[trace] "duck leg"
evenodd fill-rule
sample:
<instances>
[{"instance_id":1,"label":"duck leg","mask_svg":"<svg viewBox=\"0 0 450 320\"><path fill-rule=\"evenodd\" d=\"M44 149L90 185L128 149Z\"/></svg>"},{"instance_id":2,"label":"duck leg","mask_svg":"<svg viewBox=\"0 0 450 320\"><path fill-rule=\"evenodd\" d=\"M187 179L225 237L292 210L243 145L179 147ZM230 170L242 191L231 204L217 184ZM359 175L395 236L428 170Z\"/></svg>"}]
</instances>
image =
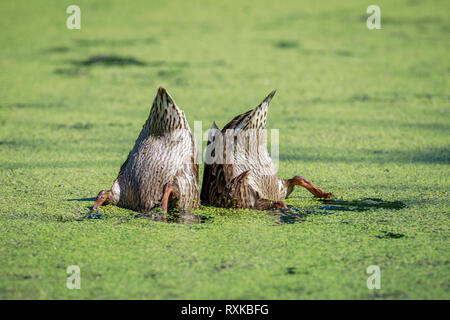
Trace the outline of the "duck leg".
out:
<instances>
[{"instance_id":1,"label":"duck leg","mask_svg":"<svg viewBox=\"0 0 450 320\"><path fill-rule=\"evenodd\" d=\"M305 188L315 196L313 197L320 198L328 198L334 196L330 193L324 191L317 187L308 180L300 176L296 176L291 179L287 180L288 190L288 196L293 190L294 186L299 185L297 186L301 186Z\"/></svg>"},{"instance_id":2,"label":"duck leg","mask_svg":"<svg viewBox=\"0 0 450 320\"><path fill-rule=\"evenodd\" d=\"M164 188L163 195L160 205L161 208L166 214L168 210L168 201L170 196L173 191L172 185L169 183L167 183Z\"/></svg>"}]
</instances>

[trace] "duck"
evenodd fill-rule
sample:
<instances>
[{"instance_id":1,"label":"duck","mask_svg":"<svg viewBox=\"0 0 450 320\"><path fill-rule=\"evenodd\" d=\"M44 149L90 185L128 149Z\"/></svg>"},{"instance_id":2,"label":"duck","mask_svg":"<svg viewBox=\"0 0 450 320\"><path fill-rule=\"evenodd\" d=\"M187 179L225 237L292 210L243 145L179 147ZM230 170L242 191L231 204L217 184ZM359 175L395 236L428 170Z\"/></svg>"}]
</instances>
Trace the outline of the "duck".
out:
<instances>
[{"instance_id":1,"label":"duck","mask_svg":"<svg viewBox=\"0 0 450 320\"><path fill-rule=\"evenodd\" d=\"M200 198L203 203L215 206L227 208L264 210L275 209L288 209L284 201L293 191L296 186L304 187L316 198L332 198L332 193L323 191L308 180L301 176L295 176L289 179L283 179L279 178L267 148L266 123L269 104L276 93L275 89L255 108L236 116L220 130L214 121L209 132L206 147L203 180Z\"/></svg>"},{"instance_id":2,"label":"duck","mask_svg":"<svg viewBox=\"0 0 450 320\"><path fill-rule=\"evenodd\" d=\"M120 168L119 172L110 189L99 191L93 207L93 211L104 205L114 205L151 215L157 220L167 221L167 212L173 208L181 212L187 212L200 206L198 183L199 179L198 152L195 140L184 113L177 105L164 87L159 87L151 107L149 115L134 145L127 158Z\"/></svg>"}]
</instances>

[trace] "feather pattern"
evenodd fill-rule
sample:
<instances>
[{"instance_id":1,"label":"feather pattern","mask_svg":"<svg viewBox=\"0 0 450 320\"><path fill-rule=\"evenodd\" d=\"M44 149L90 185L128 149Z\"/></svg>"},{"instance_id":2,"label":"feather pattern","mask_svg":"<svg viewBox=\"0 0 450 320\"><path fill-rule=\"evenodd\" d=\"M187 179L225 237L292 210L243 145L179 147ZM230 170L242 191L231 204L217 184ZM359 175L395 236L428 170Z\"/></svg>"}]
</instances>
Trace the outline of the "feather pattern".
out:
<instances>
[{"instance_id":1,"label":"feather pattern","mask_svg":"<svg viewBox=\"0 0 450 320\"><path fill-rule=\"evenodd\" d=\"M221 132L223 154L222 163L205 164L204 175L201 197L202 201L218 206L225 207L246 208L264 209L269 208L273 202L280 201L286 197L287 191L287 186L277 175L267 149L266 121L269 104L275 94L274 90L255 108L237 116L224 127ZM208 144L214 144L210 133Z\"/></svg>"}]
</instances>

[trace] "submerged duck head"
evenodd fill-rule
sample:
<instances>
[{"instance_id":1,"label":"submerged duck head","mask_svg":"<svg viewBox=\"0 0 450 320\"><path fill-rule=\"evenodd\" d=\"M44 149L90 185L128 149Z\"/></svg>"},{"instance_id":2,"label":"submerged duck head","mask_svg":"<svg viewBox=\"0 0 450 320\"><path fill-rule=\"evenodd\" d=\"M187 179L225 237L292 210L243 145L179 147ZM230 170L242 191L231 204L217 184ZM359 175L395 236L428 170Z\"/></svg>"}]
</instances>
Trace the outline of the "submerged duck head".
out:
<instances>
[{"instance_id":1,"label":"submerged duck head","mask_svg":"<svg viewBox=\"0 0 450 320\"><path fill-rule=\"evenodd\" d=\"M110 202L111 195L111 191L105 190L101 190L98 195L94 204L93 209L93 210L97 210L100 206L109 204Z\"/></svg>"}]
</instances>

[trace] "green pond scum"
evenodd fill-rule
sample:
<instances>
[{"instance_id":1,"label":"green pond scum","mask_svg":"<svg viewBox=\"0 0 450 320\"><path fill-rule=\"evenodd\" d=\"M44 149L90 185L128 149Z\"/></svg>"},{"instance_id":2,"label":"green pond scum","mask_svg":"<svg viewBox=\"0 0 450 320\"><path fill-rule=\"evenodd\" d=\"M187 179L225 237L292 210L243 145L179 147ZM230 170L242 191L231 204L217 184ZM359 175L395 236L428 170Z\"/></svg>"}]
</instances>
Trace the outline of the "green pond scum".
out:
<instances>
[{"instance_id":1,"label":"green pond scum","mask_svg":"<svg viewBox=\"0 0 450 320\"><path fill-rule=\"evenodd\" d=\"M354 0L345 2L327 1L196 1L75 1L81 10L81 30L69 30L66 25L68 1L0 1L0 64L0 299L450 299L449 230L450 94L449 89L450 1L423 2L410 0L376 1L381 10L381 29L369 30L366 25L368 3ZM99 190L109 188L148 116L154 94L160 85L168 89L194 129L194 121L202 121L203 133L215 122L221 128L233 117L254 107L270 90L278 89L269 109L267 128L279 130L279 176L286 179L299 174L335 196L331 201L314 200L307 190L297 188L286 201L289 210L267 211L235 210L203 206L194 212L199 221L176 223L181 214L174 213L169 223L157 222L134 211L107 205L94 212L90 211ZM67 288L68 266L78 266L81 273L81 289ZM381 289L369 289L367 267L375 265L381 270Z\"/></svg>"}]
</instances>

